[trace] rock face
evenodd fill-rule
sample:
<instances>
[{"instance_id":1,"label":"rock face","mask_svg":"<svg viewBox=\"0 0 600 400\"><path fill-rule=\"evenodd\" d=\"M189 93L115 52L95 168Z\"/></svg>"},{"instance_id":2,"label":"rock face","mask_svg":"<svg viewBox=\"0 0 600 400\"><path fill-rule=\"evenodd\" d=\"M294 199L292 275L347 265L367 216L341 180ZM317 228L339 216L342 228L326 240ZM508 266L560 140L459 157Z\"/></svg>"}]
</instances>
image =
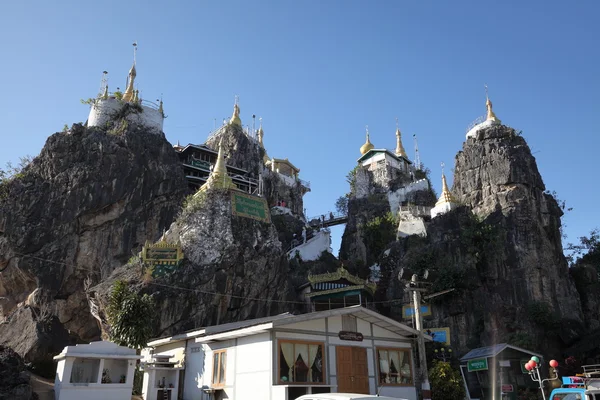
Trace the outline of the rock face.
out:
<instances>
[{"instance_id":1,"label":"rock face","mask_svg":"<svg viewBox=\"0 0 600 400\"><path fill-rule=\"evenodd\" d=\"M32 399L32 388L29 382L29 377L26 372L23 360L15 351L7 347L0 345L0 400L28 400Z\"/></svg>"},{"instance_id":2,"label":"rock face","mask_svg":"<svg viewBox=\"0 0 600 400\"><path fill-rule=\"evenodd\" d=\"M259 146L258 141L246 134L240 125L228 124L220 128L206 141L206 145L214 150L218 149L220 142L222 145L227 164L248 171L250 177L257 179L262 165L262 158L264 155L264 150Z\"/></svg>"},{"instance_id":3,"label":"rock face","mask_svg":"<svg viewBox=\"0 0 600 400\"><path fill-rule=\"evenodd\" d=\"M75 338L70 336L68 331L64 327L56 316L51 315L50 310L37 308L29 306L19 308L13 312L7 322L0 325L0 335L3 344L11 348L18 353L26 360L30 361L36 374L49 378L54 378L56 369L53 360L53 356L61 352L65 345L74 344Z\"/></svg>"},{"instance_id":4,"label":"rock face","mask_svg":"<svg viewBox=\"0 0 600 400\"><path fill-rule=\"evenodd\" d=\"M123 279L138 287L140 291L152 294L157 305L156 336L168 335L199 327L271 315L293 309L294 291L290 284L289 266L278 238L278 233L273 224L232 215L231 194L227 191L212 189L191 200L177 220L166 233L165 237L168 242L180 241L186 260L175 273L143 283L132 265L127 265L114 272L112 277L93 289L101 303L105 304L113 281Z\"/></svg>"},{"instance_id":5,"label":"rock face","mask_svg":"<svg viewBox=\"0 0 600 400\"><path fill-rule=\"evenodd\" d=\"M0 276L0 318L7 319L10 326L13 322L9 316L25 305L49 310L76 339L87 341L98 338L99 332L95 321L90 314L84 290L84 282L87 278L92 284L108 277L116 267L123 265L146 240L156 240L165 228L171 224L183 200L187 185L175 153L162 134L149 133L139 126L122 123L109 129L89 128L76 124L68 131L50 136L40 154L18 177L7 183L2 183L4 196L0 199L0 265L5 266ZM0 330L0 344L10 340L11 328ZM23 356L36 350L32 348L18 350ZM55 343L60 348L70 343Z\"/></svg>"},{"instance_id":6,"label":"rock face","mask_svg":"<svg viewBox=\"0 0 600 400\"><path fill-rule=\"evenodd\" d=\"M547 193L535 161L524 139L512 129L501 125L481 130L477 139L468 139L463 148L456 157L453 192L459 201L469 206L480 219L489 219L502 227L506 249L502 257L498 257L491 266L487 277L490 281L503 282L514 282L513 296L502 295L504 302L520 305L526 300L546 303L563 317L581 321L582 315L579 296L569 274L567 262L563 254L560 231L562 211L553 197Z\"/></svg>"},{"instance_id":7,"label":"rock face","mask_svg":"<svg viewBox=\"0 0 600 400\"><path fill-rule=\"evenodd\" d=\"M218 149L219 143L222 143L227 164L248 171L249 177L258 180L260 175L263 182L262 192L270 207L276 206L280 200L285 202L287 207L296 215L304 216L303 197L307 189L301 185L300 181L296 181L291 184L283 179L278 173L266 168L264 162L265 152L256 139L247 135L239 125L227 124L219 129L207 140L206 145L214 149ZM294 181L290 177L288 181Z\"/></svg>"},{"instance_id":8,"label":"rock face","mask_svg":"<svg viewBox=\"0 0 600 400\"><path fill-rule=\"evenodd\" d=\"M583 333L582 313L579 296L570 277L566 261L562 253L560 230L561 211L553 197L544 193L545 189L534 159L524 139L507 126L493 126L479 132L478 138L469 138L456 158L453 193L463 206L431 220L427 226L427 237L410 236L390 246L379 261L382 277L377 295L379 300L404 298L405 302L410 301L396 277L401 267L420 275L427 268L432 292L454 289L455 291L432 299L433 316L425 318L425 327L450 327L453 348L460 354L476 347L506 342L529 349L555 353L569 346ZM381 311L400 318L401 309L381 305Z\"/></svg>"}]
</instances>

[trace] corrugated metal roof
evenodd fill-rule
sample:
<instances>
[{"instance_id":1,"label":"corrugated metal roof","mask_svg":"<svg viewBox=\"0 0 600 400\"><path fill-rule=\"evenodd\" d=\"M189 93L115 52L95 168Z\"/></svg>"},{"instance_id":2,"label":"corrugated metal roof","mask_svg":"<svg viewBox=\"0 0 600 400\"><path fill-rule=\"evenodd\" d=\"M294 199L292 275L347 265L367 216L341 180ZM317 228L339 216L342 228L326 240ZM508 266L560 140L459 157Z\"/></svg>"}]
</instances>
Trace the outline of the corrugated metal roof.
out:
<instances>
[{"instance_id":1,"label":"corrugated metal roof","mask_svg":"<svg viewBox=\"0 0 600 400\"><path fill-rule=\"evenodd\" d=\"M480 358L495 357L503 351L508 348L530 355L534 355L543 358L543 356L528 350L524 349L505 343L501 343L491 346L483 347L471 350L465 355L460 359L463 361Z\"/></svg>"}]
</instances>

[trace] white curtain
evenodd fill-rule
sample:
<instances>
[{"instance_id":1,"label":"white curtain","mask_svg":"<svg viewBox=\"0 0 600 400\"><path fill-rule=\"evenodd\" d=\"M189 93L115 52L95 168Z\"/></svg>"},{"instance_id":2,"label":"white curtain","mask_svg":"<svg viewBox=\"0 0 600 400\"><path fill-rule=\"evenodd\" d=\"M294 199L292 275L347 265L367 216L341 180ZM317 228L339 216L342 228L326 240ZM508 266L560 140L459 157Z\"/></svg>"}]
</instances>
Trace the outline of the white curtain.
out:
<instances>
[{"instance_id":1,"label":"white curtain","mask_svg":"<svg viewBox=\"0 0 600 400\"><path fill-rule=\"evenodd\" d=\"M292 382L292 373L295 362L294 351L294 347L293 343L282 342L284 343L280 343L280 345L281 351L287 364L289 369L288 374L288 382Z\"/></svg>"},{"instance_id":2,"label":"white curtain","mask_svg":"<svg viewBox=\"0 0 600 400\"><path fill-rule=\"evenodd\" d=\"M387 351L379 350L379 352L380 372L385 374L389 374L389 370L388 353Z\"/></svg>"},{"instance_id":3,"label":"white curtain","mask_svg":"<svg viewBox=\"0 0 600 400\"><path fill-rule=\"evenodd\" d=\"M297 360L299 355L301 357L303 362L307 365L308 365L309 357L308 344L302 344L296 343L295 345L296 353L295 360Z\"/></svg>"},{"instance_id":4,"label":"white curtain","mask_svg":"<svg viewBox=\"0 0 600 400\"><path fill-rule=\"evenodd\" d=\"M393 364L396 370L396 372L394 372L394 376L391 377L392 382L395 383L400 383L399 374L401 367L399 356L398 352L394 351L390 351L389 353L390 363L390 367L393 362Z\"/></svg>"},{"instance_id":5,"label":"white curtain","mask_svg":"<svg viewBox=\"0 0 600 400\"><path fill-rule=\"evenodd\" d=\"M312 367L314 363L318 353L319 347L319 345L309 345L309 351L308 368L309 366L308 381L312 383Z\"/></svg>"}]
</instances>

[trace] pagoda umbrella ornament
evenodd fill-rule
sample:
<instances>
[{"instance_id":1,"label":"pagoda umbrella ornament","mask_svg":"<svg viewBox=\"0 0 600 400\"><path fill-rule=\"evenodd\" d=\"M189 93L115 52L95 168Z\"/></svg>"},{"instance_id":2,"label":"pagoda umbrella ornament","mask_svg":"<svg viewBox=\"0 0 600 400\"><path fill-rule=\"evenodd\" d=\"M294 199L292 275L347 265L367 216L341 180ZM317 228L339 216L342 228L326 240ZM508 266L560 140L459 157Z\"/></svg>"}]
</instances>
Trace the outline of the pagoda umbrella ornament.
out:
<instances>
[{"instance_id":1,"label":"pagoda umbrella ornament","mask_svg":"<svg viewBox=\"0 0 600 400\"><path fill-rule=\"evenodd\" d=\"M543 388L545 382L559 379L558 376L558 372L556 368L558 367L558 362L555 360L551 360L549 363L550 367L554 370L555 378L541 379L539 368L540 368L540 361L538 357L534 356L525 364L525 369L530 373L531 378L534 382L538 382L543 399L546 400L546 397Z\"/></svg>"}]
</instances>

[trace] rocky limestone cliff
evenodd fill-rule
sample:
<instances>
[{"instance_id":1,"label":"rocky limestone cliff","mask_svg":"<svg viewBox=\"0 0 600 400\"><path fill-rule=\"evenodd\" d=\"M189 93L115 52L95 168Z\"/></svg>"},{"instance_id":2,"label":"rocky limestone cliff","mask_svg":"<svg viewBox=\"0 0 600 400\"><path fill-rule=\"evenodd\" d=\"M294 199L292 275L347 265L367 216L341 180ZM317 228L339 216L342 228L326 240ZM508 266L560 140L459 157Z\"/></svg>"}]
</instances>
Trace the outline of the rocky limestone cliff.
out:
<instances>
[{"instance_id":1,"label":"rocky limestone cliff","mask_svg":"<svg viewBox=\"0 0 600 400\"><path fill-rule=\"evenodd\" d=\"M211 148L217 150L220 142L221 143L227 164L247 171L250 177L257 179L262 167L262 159L264 155L264 150L259 146L258 141L246 134L241 126L233 124L227 124L218 129L215 133L208 138L206 145Z\"/></svg>"},{"instance_id":2,"label":"rocky limestone cliff","mask_svg":"<svg viewBox=\"0 0 600 400\"><path fill-rule=\"evenodd\" d=\"M377 300L402 299L406 304L410 301L396 275L401 267L418 274L426 269L430 271L431 292L455 289L450 293L432 299L433 316L425 318L425 327L450 327L453 348L461 354L472 348L504 342L554 355L574 342L584 331L579 296L571 279L562 250L560 232L561 211L553 197L544 193L545 189L534 159L524 139L512 129L504 126L494 126L479 132L477 139L468 139L456 157L453 193L464 206L431 220L428 224L426 237L411 236L392 244L379 260L382 276L377 295ZM380 311L401 318L401 308L397 305L380 304Z\"/></svg>"},{"instance_id":3,"label":"rocky limestone cliff","mask_svg":"<svg viewBox=\"0 0 600 400\"><path fill-rule=\"evenodd\" d=\"M25 370L25 365L22 358L14 351L7 347L0 345L0 400L31 400L33 394L29 376Z\"/></svg>"},{"instance_id":4,"label":"rocky limestone cliff","mask_svg":"<svg viewBox=\"0 0 600 400\"><path fill-rule=\"evenodd\" d=\"M60 328L68 330L74 340L87 341L98 338L100 331L90 313L84 290L84 282L87 278L92 284L106 279L115 268L124 264L146 240L156 240L171 223L182 203L187 185L176 155L164 135L146 132L143 127L124 123L115 123L105 129L84 127L76 123L70 130L50 136L38 157L10 182L2 183L0 203L0 265L3 269L0 275L0 317L5 321L0 327L0 343L7 343L14 339L12 327L34 323L30 313L16 312L27 305L44 315L57 316ZM34 348L19 348L21 355L37 354ZM60 350L66 343L54 342ZM40 345L39 341L31 340L32 346Z\"/></svg>"},{"instance_id":5,"label":"rocky limestone cliff","mask_svg":"<svg viewBox=\"0 0 600 400\"><path fill-rule=\"evenodd\" d=\"M343 235L340 250L340 259L348 264L347 268L353 273L357 273L361 278L366 279L370 272L369 267L375 263L390 240L394 240L397 234L398 222L397 218L399 206L408 204L420 206L432 206L435 202L435 195L424 172L419 171L414 180L411 176L404 174L392 173L388 166L382 171L373 171L359 166L354 169L348 206L348 220ZM373 226L372 229L377 231L375 236L368 234L366 228L369 223L374 223L378 217L383 224L379 224L380 228ZM389 219L390 214L394 217Z\"/></svg>"},{"instance_id":6,"label":"rocky limestone cliff","mask_svg":"<svg viewBox=\"0 0 600 400\"><path fill-rule=\"evenodd\" d=\"M289 265L278 238L278 233L273 224L233 215L230 192L212 189L201 194L190 200L175 223L171 225L165 236L166 241L174 243L180 240L185 257L184 263L171 275L144 281L139 265L131 263L120 268L107 280L90 290L105 305L113 283L120 278L137 287L138 291L151 294L157 305L154 336L168 335L199 327L272 315L293 309L294 291L291 285Z\"/></svg>"},{"instance_id":7,"label":"rocky limestone cliff","mask_svg":"<svg viewBox=\"0 0 600 400\"><path fill-rule=\"evenodd\" d=\"M267 199L269 207L277 205L279 201L284 201L293 213L300 216L304 215L303 197L307 190L297 181L292 185L286 182L278 174L265 167L264 162L265 151L254 138L248 136L240 126L233 124L227 124L220 128L207 140L206 145L213 149L218 149L219 143L223 146L224 153L228 164L248 171L248 177L258 180L260 175L263 181L262 195Z\"/></svg>"},{"instance_id":8,"label":"rocky limestone cliff","mask_svg":"<svg viewBox=\"0 0 600 400\"><path fill-rule=\"evenodd\" d=\"M453 193L461 203L468 205L479 218L496 222L502 228L506 245L505 255L495 259L489 274L489 280L506 281L515 281L515 292L511 299L517 304L522 300L537 301L548 304L562 316L581 321L582 315L579 297L574 284L570 278L567 262L563 254L560 229L562 212L554 198L546 192L534 158L524 138L516 133L514 129L500 125L481 130L477 139L469 138L456 157Z\"/></svg>"}]
</instances>

